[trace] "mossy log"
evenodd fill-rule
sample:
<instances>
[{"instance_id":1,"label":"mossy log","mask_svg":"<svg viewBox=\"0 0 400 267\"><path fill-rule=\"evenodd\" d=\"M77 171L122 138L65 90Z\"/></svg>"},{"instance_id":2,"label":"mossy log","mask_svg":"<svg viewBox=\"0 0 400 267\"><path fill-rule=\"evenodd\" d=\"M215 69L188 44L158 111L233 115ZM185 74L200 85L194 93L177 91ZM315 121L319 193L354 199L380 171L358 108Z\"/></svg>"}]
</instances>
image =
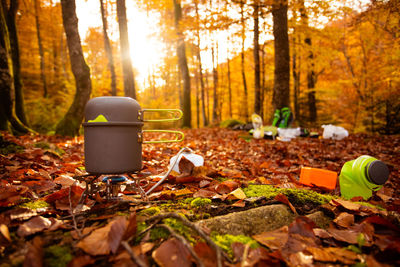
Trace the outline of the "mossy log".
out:
<instances>
[{"instance_id":1,"label":"mossy log","mask_svg":"<svg viewBox=\"0 0 400 267\"><path fill-rule=\"evenodd\" d=\"M277 229L285 225L289 225L295 219L296 215L285 205L280 204L276 205L264 206L244 211L232 213L197 222L200 227L206 226L205 227L220 234L243 235L250 236ZM317 212L307 216L312 220L320 227L326 227L331 220L321 212Z\"/></svg>"}]
</instances>

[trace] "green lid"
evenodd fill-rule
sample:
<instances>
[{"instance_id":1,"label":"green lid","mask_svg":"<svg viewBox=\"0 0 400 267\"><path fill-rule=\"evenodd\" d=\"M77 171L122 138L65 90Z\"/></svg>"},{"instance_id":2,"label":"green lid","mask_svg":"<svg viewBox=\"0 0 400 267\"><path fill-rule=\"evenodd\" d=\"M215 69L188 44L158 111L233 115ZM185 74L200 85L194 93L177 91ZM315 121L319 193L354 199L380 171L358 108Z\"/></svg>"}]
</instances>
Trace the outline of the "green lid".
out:
<instances>
[{"instance_id":1,"label":"green lid","mask_svg":"<svg viewBox=\"0 0 400 267\"><path fill-rule=\"evenodd\" d=\"M368 165L366 174L367 174L368 179L373 183L380 185L384 184L388 179L389 175L389 170L386 164L379 160L374 160Z\"/></svg>"}]
</instances>

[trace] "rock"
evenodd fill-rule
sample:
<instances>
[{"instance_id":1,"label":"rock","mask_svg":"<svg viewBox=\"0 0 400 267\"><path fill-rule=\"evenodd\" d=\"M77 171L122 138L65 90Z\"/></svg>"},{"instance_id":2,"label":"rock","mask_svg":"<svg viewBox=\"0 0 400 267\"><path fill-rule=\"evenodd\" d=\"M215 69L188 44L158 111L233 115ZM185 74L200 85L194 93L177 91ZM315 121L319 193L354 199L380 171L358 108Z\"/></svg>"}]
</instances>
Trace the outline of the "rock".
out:
<instances>
[{"instance_id":1,"label":"rock","mask_svg":"<svg viewBox=\"0 0 400 267\"><path fill-rule=\"evenodd\" d=\"M295 218L295 214L291 212L287 206L279 204L277 205L263 206L244 211L232 213L197 222L197 225L201 227L205 226L212 231L216 231L220 234L243 235L250 236L277 229L285 225L289 225Z\"/></svg>"}]
</instances>

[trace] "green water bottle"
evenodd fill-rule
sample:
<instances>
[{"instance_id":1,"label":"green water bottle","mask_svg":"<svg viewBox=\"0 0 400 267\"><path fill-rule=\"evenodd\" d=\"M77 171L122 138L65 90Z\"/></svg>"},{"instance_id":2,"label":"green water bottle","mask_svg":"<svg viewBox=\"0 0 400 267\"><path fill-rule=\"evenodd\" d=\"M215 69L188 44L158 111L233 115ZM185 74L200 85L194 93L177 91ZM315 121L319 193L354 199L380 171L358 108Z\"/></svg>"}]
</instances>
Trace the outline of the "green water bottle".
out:
<instances>
[{"instance_id":1,"label":"green water bottle","mask_svg":"<svg viewBox=\"0 0 400 267\"><path fill-rule=\"evenodd\" d=\"M340 189L342 197L346 199L350 199L359 196L366 200L372 196L372 191L378 191L387 180L389 175L389 170L386 164L382 162L371 156L363 155L354 160L346 162L342 168L339 178Z\"/></svg>"}]
</instances>

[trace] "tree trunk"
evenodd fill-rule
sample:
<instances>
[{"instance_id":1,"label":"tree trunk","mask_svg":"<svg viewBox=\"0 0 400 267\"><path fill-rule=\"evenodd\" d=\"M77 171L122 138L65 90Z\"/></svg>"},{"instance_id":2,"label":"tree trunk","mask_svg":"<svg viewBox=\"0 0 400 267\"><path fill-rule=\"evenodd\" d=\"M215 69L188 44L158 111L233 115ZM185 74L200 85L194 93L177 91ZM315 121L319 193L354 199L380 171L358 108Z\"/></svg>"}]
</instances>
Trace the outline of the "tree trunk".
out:
<instances>
[{"instance_id":1,"label":"tree trunk","mask_svg":"<svg viewBox=\"0 0 400 267\"><path fill-rule=\"evenodd\" d=\"M117 14L119 27L120 39L121 60L122 64L123 72L124 88L125 96L130 97L136 99L136 94L134 76L131 59L130 52L130 48L128 36L127 20L126 15L126 9L125 0L117 0Z\"/></svg>"},{"instance_id":2,"label":"tree trunk","mask_svg":"<svg viewBox=\"0 0 400 267\"><path fill-rule=\"evenodd\" d=\"M273 32L274 38L275 60L274 83L273 99L273 103L274 109L280 109L284 107L288 107L289 105L290 90L289 85L290 73L289 43L288 36L288 22L287 15L288 5L287 0L274 0L272 11L273 21Z\"/></svg>"},{"instance_id":3,"label":"tree trunk","mask_svg":"<svg viewBox=\"0 0 400 267\"><path fill-rule=\"evenodd\" d=\"M218 96L217 92L218 82L218 73L217 69L218 63L215 63L215 49L213 45L212 50L212 55L213 73L213 107L212 120L213 124L216 124L218 121Z\"/></svg>"},{"instance_id":4,"label":"tree trunk","mask_svg":"<svg viewBox=\"0 0 400 267\"><path fill-rule=\"evenodd\" d=\"M254 12L253 16L254 20L254 47L253 51L254 53L254 82L255 86L254 97L254 113L261 115L262 111L261 93L260 78L260 63L259 50L260 52L259 45L259 4L258 0L254 0Z\"/></svg>"},{"instance_id":5,"label":"tree trunk","mask_svg":"<svg viewBox=\"0 0 400 267\"><path fill-rule=\"evenodd\" d=\"M244 94L244 98L242 102L243 104L242 109L243 107L244 111L243 113L244 115L245 121L247 121L249 116L248 113L248 92L246 79L245 70L245 57L244 59L245 53L244 43L245 41L245 28L244 9L244 3L242 2L240 3L241 13L241 18L242 30L241 35L242 41L241 60L241 69L243 84Z\"/></svg>"},{"instance_id":6,"label":"tree trunk","mask_svg":"<svg viewBox=\"0 0 400 267\"><path fill-rule=\"evenodd\" d=\"M303 0L300 0L300 12L303 28L306 29L306 37L304 41L308 55L307 66L307 93L308 107L309 115L308 119L310 123L315 123L317 119L317 113L316 102L315 89L316 77L314 69L314 55L312 49L312 41L310 35L308 31L308 15L307 15Z\"/></svg>"},{"instance_id":7,"label":"tree trunk","mask_svg":"<svg viewBox=\"0 0 400 267\"><path fill-rule=\"evenodd\" d=\"M86 104L90 97L92 86L91 88L90 70L84 59L78 29L78 20L76 14L75 0L61 0L63 23L66 35L72 72L75 78L76 90L75 96L73 102L65 116L58 124L56 128L56 133L65 136L74 136L78 134L84 115L84 109Z\"/></svg>"},{"instance_id":8,"label":"tree trunk","mask_svg":"<svg viewBox=\"0 0 400 267\"><path fill-rule=\"evenodd\" d=\"M10 45L10 39L4 10L3 9L5 6L3 1L0 5L0 130L12 131L12 130L18 134L26 133L30 131L27 127L22 124L15 114L12 94L14 89L13 86L13 78L11 73L12 63L12 59L9 58L11 48Z\"/></svg>"},{"instance_id":9,"label":"tree trunk","mask_svg":"<svg viewBox=\"0 0 400 267\"><path fill-rule=\"evenodd\" d=\"M48 97L48 93L46 77L45 72L45 64L44 53L42 43L41 34L41 28L39 18L39 13L40 5L39 0L34 0L35 12L36 29L37 35L38 44L40 59L41 78L43 85L43 97Z\"/></svg>"},{"instance_id":10,"label":"tree trunk","mask_svg":"<svg viewBox=\"0 0 400 267\"><path fill-rule=\"evenodd\" d=\"M19 44L16 26L16 15L18 10L19 4L19 0L10 1L10 5L6 13L7 8L6 1L2 0L3 5L3 9L6 18L10 41L13 67L13 76L15 99L15 112L17 117L23 124L28 125L24 106L23 89L23 85L21 81L21 74L20 59Z\"/></svg>"},{"instance_id":11,"label":"tree trunk","mask_svg":"<svg viewBox=\"0 0 400 267\"><path fill-rule=\"evenodd\" d=\"M112 97L117 95L116 80L116 76L114 62L111 45L110 42L107 31L108 27L107 21L103 0L100 0L100 5L101 13L103 28L103 34L105 51L107 56L108 62L108 67L110 71L111 79L111 93Z\"/></svg>"},{"instance_id":12,"label":"tree trunk","mask_svg":"<svg viewBox=\"0 0 400 267\"><path fill-rule=\"evenodd\" d=\"M311 49L311 38L307 38L306 37L305 42L309 47L308 65L307 76L307 85L308 91L307 96L308 102L309 116L309 120L311 123L315 123L317 119L316 97L315 86L316 77L314 69L314 57L313 53Z\"/></svg>"},{"instance_id":13,"label":"tree trunk","mask_svg":"<svg viewBox=\"0 0 400 267\"><path fill-rule=\"evenodd\" d=\"M197 53L199 73L200 87L201 98L202 106L201 105L202 112L203 126L207 126L208 124L208 119L206 114L205 95L205 90L203 73L202 66L201 54L200 45L201 40L200 37L200 29L199 31L200 25L200 20L198 10L198 3L196 0L195 2L196 17L197 23L196 27L197 47Z\"/></svg>"},{"instance_id":14,"label":"tree trunk","mask_svg":"<svg viewBox=\"0 0 400 267\"><path fill-rule=\"evenodd\" d=\"M180 0L174 0L174 7L175 27L178 38L177 49L178 63L180 71L182 76L183 82L183 122L182 126L185 127L191 128L191 92L189 71L187 62L185 45L184 38L181 28L180 24L182 16L182 12Z\"/></svg>"},{"instance_id":15,"label":"tree trunk","mask_svg":"<svg viewBox=\"0 0 400 267\"><path fill-rule=\"evenodd\" d=\"M230 62L229 56L229 52L228 50L227 56L227 73L228 85L228 89L229 105L229 115L231 119L233 117L232 108L232 94L231 79ZM228 49L229 51L229 48L227 48ZM228 45L227 47L229 47Z\"/></svg>"},{"instance_id":16,"label":"tree trunk","mask_svg":"<svg viewBox=\"0 0 400 267\"><path fill-rule=\"evenodd\" d=\"M199 93L200 95L199 82L199 75L197 74L195 74L196 84L196 124L198 129L200 126L200 100Z\"/></svg>"}]
</instances>

